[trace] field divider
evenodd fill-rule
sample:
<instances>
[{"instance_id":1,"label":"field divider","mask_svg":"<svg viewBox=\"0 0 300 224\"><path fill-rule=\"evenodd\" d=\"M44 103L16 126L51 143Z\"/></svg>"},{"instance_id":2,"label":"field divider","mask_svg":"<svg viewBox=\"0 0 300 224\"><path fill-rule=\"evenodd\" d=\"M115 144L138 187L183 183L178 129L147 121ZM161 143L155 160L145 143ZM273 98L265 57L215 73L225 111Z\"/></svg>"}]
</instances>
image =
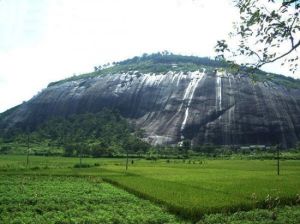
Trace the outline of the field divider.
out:
<instances>
[{"instance_id":1,"label":"field divider","mask_svg":"<svg viewBox=\"0 0 300 224\"><path fill-rule=\"evenodd\" d=\"M161 206L169 212L175 215L179 218L190 221L191 219L191 217L186 214L188 214L186 210L189 210L181 207L175 206L163 200L161 200L152 196L149 195L133 189L134 188L131 188L119 183L119 182L112 180L108 178L102 178L103 181L110 184L114 186L122 189L138 197L143 199L148 200L160 206ZM200 219L198 218L193 221L197 221Z\"/></svg>"}]
</instances>

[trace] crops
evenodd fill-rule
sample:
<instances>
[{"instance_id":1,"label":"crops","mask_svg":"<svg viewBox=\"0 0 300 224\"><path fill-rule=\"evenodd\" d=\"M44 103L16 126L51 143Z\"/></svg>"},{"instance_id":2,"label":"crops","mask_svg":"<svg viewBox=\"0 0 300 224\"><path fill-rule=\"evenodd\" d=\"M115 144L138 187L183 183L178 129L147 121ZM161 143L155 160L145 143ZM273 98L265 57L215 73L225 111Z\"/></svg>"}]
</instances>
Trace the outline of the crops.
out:
<instances>
[{"instance_id":1,"label":"crops","mask_svg":"<svg viewBox=\"0 0 300 224\"><path fill-rule=\"evenodd\" d=\"M60 178L78 178L83 182L82 187L90 183L80 179L81 178L97 178L136 195L140 198L147 199L166 209L170 212L177 215L185 220L196 221L207 218L207 224L211 220L218 219L218 215L213 214L221 212L224 219L226 214L244 210L252 210L251 214L272 211L283 205L293 205L300 202L300 160L281 161L281 176L276 176L276 162L271 160L221 160L195 159L191 161L177 160L166 160L150 161L139 159L134 159L127 172L125 172L125 159L99 159L83 158L84 163L89 164L89 168L74 168L74 164L78 163L78 159L74 158L46 157L30 157L30 166L26 169L25 158L21 156L1 156L0 161L0 174L8 176L31 176L48 176ZM291 220L298 219L299 215L296 211ZM264 208L269 210L254 210L252 209ZM165 210L162 214L168 214ZM94 195L88 196L94 198Z\"/></svg>"},{"instance_id":2,"label":"crops","mask_svg":"<svg viewBox=\"0 0 300 224\"><path fill-rule=\"evenodd\" d=\"M240 210L247 210L258 207L271 207L277 204L288 204L293 203L297 200L297 196L300 192L300 179L298 178L300 173L300 166L299 161L283 161L282 176L275 175L275 167L273 161L248 161L228 160L224 161L218 160L211 160L201 164L185 164L179 163L167 164L161 163L143 164L130 167L130 171L126 174L122 176L113 175L104 178L109 181L141 196L167 205L169 210L182 216L197 219L203 214L219 212L230 212ZM118 172L122 173L122 168L118 166L108 166L107 170Z\"/></svg>"},{"instance_id":3,"label":"crops","mask_svg":"<svg viewBox=\"0 0 300 224\"><path fill-rule=\"evenodd\" d=\"M25 176L2 176L0 178L0 223L177 223L178 221L175 217L167 213L162 209L152 204L148 201L140 199L124 191L102 182L100 178L92 177L88 178L68 177Z\"/></svg>"},{"instance_id":4,"label":"crops","mask_svg":"<svg viewBox=\"0 0 300 224\"><path fill-rule=\"evenodd\" d=\"M272 210L262 209L257 209L250 211L245 212L243 211L227 216L223 214L216 214L206 215L198 224L215 224L217 223L228 224L232 223L237 224L281 224L298 224L300 220L300 207L298 206L291 207L287 206L281 208L276 208Z\"/></svg>"}]
</instances>

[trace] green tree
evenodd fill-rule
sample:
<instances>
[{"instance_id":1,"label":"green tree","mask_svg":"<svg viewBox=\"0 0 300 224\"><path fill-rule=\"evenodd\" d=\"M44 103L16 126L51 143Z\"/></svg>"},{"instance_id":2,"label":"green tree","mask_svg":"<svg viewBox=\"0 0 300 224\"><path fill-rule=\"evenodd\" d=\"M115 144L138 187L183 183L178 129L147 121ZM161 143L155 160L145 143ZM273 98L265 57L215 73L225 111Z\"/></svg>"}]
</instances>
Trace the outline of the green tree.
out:
<instances>
[{"instance_id":1,"label":"green tree","mask_svg":"<svg viewBox=\"0 0 300 224\"><path fill-rule=\"evenodd\" d=\"M218 54L218 58L225 59L229 62L234 65L236 61L239 57L250 58L251 60L243 64L251 68L259 68L266 64L275 62L282 59L283 60L282 64L289 64L289 70L293 72L297 71L299 62L299 54L296 50L300 45L300 21L299 16L300 4L300 0L285 0L281 1L269 0L234 0L235 5L239 10L240 16L240 20L235 22L233 30L229 35L230 38L238 39L238 44L235 43L231 44L225 40L218 40L216 47L216 51Z\"/></svg>"},{"instance_id":2,"label":"green tree","mask_svg":"<svg viewBox=\"0 0 300 224\"><path fill-rule=\"evenodd\" d=\"M182 152L186 158L187 156L188 158L188 150L192 149L191 148L191 141L187 139L183 140L181 148Z\"/></svg>"},{"instance_id":3,"label":"green tree","mask_svg":"<svg viewBox=\"0 0 300 224\"><path fill-rule=\"evenodd\" d=\"M112 154L109 149L109 147L106 143L102 141L103 142L99 141L101 142L94 143L90 145L91 150L90 153L93 157L109 156L113 155Z\"/></svg>"},{"instance_id":4,"label":"green tree","mask_svg":"<svg viewBox=\"0 0 300 224\"><path fill-rule=\"evenodd\" d=\"M75 148L73 144L68 144L70 143L64 145L64 156L70 157L74 155L74 152Z\"/></svg>"}]
</instances>

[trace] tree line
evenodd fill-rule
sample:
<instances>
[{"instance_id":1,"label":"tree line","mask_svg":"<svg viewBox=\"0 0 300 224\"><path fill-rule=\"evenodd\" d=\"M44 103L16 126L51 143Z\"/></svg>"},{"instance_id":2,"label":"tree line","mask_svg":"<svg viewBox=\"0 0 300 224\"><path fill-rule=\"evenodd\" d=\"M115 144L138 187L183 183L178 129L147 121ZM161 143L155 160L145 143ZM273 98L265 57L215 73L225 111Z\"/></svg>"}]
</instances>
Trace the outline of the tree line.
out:
<instances>
[{"instance_id":1,"label":"tree line","mask_svg":"<svg viewBox=\"0 0 300 224\"><path fill-rule=\"evenodd\" d=\"M57 148L63 148L65 156L90 156L94 157L107 156L113 156L119 154L124 154L128 152L133 153L144 153L149 149L150 145L142 140L141 139L143 134L141 130L138 130L119 114L119 112L114 110L105 109L97 113L76 114L66 117L56 117L48 120L40 125L34 130L12 130L12 134L8 135L9 139L6 138L6 141L14 142L20 142L25 144L28 140L32 143L50 146Z\"/></svg>"}]
</instances>

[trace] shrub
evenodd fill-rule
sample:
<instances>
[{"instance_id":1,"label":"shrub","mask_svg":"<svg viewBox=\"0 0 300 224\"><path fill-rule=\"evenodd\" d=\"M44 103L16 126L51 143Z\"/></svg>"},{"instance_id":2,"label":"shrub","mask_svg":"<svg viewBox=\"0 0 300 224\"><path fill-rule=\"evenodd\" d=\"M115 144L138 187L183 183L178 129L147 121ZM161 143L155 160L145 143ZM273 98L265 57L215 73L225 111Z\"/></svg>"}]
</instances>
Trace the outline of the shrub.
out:
<instances>
[{"instance_id":1,"label":"shrub","mask_svg":"<svg viewBox=\"0 0 300 224\"><path fill-rule=\"evenodd\" d=\"M10 146L4 146L0 147L0 154L6 154L13 148Z\"/></svg>"},{"instance_id":2,"label":"shrub","mask_svg":"<svg viewBox=\"0 0 300 224\"><path fill-rule=\"evenodd\" d=\"M34 166L36 167L32 167L31 170L39 170L41 168L38 166Z\"/></svg>"},{"instance_id":3,"label":"shrub","mask_svg":"<svg viewBox=\"0 0 300 224\"><path fill-rule=\"evenodd\" d=\"M81 163L78 163L74 165L74 168L88 168L92 166L89 164L83 163L79 164Z\"/></svg>"}]
</instances>

